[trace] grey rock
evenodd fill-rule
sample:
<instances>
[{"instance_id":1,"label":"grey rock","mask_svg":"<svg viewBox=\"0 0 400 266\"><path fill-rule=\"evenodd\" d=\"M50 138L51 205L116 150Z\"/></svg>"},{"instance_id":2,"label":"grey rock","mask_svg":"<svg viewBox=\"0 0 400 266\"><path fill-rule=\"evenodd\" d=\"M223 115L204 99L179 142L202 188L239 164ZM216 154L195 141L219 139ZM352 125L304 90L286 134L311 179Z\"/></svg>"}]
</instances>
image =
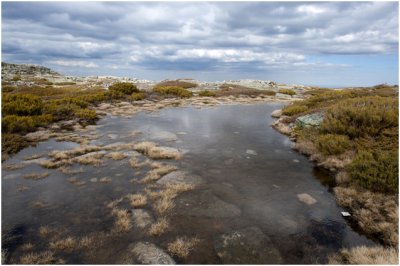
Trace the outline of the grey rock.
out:
<instances>
[{"instance_id":1,"label":"grey rock","mask_svg":"<svg viewBox=\"0 0 400 266\"><path fill-rule=\"evenodd\" d=\"M274 110L271 114L271 116L275 118L279 118L282 114L282 110L280 109L276 110Z\"/></svg>"},{"instance_id":2,"label":"grey rock","mask_svg":"<svg viewBox=\"0 0 400 266\"><path fill-rule=\"evenodd\" d=\"M321 112L317 112L319 113L315 113L298 117L294 123L300 127L318 127L322 123L324 116L325 115Z\"/></svg>"},{"instance_id":3,"label":"grey rock","mask_svg":"<svg viewBox=\"0 0 400 266\"><path fill-rule=\"evenodd\" d=\"M132 212L132 217L134 221L134 225L140 228L144 228L152 224L154 221L153 217L145 210L141 209L133 209Z\"/></svg>"},{"instance_id":4,"label":"grey rock","mask_svg":"<svg viewBox=\"0 0 400 266\"><path fill-rule=\"evenodd\" d=\"M214 218L223 218L236 217L240 216L241 212L239 208L234 205L224 201L219 198L213 194L209 189L205 191L193 191L189 193L182 195L177 201L177 206L175 209L178 214L185 216L205 217Z\"/></svg>"},{"instance_id":5,"label":"grey rock","mask_svg":"<svg viewBox=\"0 0 400 266\"><path fill-rule=\"evenodd\" d=\"M128 253L122 263L129 264L152 264L150 265L159 264L175 264L175 261L167 254L161 249L151 243L145 242L137 242L139 243L129 245L128 249L129 251L129 255Z\"/></svg>"},{"instance_id":6,"label":"grey rock","mask_svg":"<svg viewBox=\"0 0 400 266\"><path fill-rule=\"evenodd\" d=\"M14 174L10 174L3 176L3 178L4 180L13 179L21 176L21 174L17 174L13 173Z\"/></svg>"},{"instance_id":7,"label":"grey rock","mask_svg":"<svg viewBox=\"0 0 400 266\"><path fill-rule=\"evenodd\" d=\"M184 171L174 171L164 176L156 182L159 184L165 185L168 184L173 184L182 183L194 185L198 185L203 183L205 182L202 178L198 176L192 175Z\"/></svg>"},{"instance_id":8,"label":"grey rock","mask_svg":"<svg viewBox=\"0 0 400 266\"><path fill-rule=\"evenodd\" d=\"M44 131L38 131L26 134L25 137L27 140L32 141L41 141L49 139L51 136L51 132L47 130L42 130Z\"/></svg>"},{"instance_id":9,"label":"grey rock","mask_svg":"<svg viewBox=\"0 0 400 266\"><path fill-rule=\"evenodd\" d=\"M246 152L246 154L253 155L258 155L258 154L255 150L247 149Z\"/></svg>"},{"instance_id":10,"label":"grey rock","mask_svg":"<svg viewBox=\"0 0 400 266\"><path fill-rule=\"evenodd\" d=\"M214 247L222 261L222 264L282 264L283 260L278 250L274 246L270 238L266 235L257 227L251 227L236 231L235 231L221 235L214 241Z\"/></svg>"},{"instance_id":11,"label":"grey rock","mask_svg":"<svg viewBox=\"0 0 400 266\"><path fill-rule=\"evenodd\" d=\"M308 194L306 193L301 193L303 194L298 194L297 196L300 201L307 204L308 205L312 205L316 203L317 201L317 200Z\"/></svg>"}]
</instances>

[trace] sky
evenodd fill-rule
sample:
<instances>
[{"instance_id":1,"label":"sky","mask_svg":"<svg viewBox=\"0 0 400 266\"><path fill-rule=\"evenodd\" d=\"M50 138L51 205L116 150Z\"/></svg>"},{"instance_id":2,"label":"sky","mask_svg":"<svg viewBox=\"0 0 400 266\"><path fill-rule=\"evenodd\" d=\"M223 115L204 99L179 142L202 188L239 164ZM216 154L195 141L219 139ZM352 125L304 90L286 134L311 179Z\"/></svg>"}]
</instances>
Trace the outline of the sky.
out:
<instances>
[{"instance_id":1,"label":"sky","mask_svg":"<svg viewBox=\"0 0 400 266\"><path fill-rule=\"evenodd\" d=\"M333 87L350 86L366 86L384 83L398 84L398 31L398 2L393 2L2 2L2 62L40 64L65 74L78 76L99 75L125 76L153 80L184 78L193 78L206 81L249 79L271 80L282 83L313 85Z\"/></svg>"}]
</instances>

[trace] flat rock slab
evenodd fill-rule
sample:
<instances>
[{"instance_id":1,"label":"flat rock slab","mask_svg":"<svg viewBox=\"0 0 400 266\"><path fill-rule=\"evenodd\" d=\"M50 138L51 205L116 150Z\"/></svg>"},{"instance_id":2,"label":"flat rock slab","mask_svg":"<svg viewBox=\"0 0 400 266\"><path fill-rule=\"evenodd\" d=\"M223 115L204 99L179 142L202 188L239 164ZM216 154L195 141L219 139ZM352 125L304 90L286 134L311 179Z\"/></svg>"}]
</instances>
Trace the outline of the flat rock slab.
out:
<instances>
[{"instance_id":1,"label":"flat rock slab","mask_svg":"<svg viewBox=\"0 0 400 266\"><path fill-rule=\"evenodd\" d=\"M30 141L41 141L46 140L50 138L52 133L48 130L44 130L42 131L38 131L31 133L26 134L25 137L27 139Z\"/></svg>"},{"instance_id":2,"label":"flat rock slab","mask_svg":"<svg viewBox=\"0 0 400 266\"><path fill-rule=\"evenodd\" d=\"M137 242L139 243L129 245L128 249L130 254L122 261L126 264L149 264L153 265L158 264L175 264L175 261L166 253L161 249L151 243L145 242Z\"/></svg>"},{"instance_id":3,"label":"flat rock slab","mask_svg":"<svg viewBox=\"0 0 400 266\"><path fill-rule=\"evenodd\" d=\"M216 196L209 190L204 190L200 191L194 191L190 193L184 195L177 200L177 207L175 208L176 212L180 215L186 216L204 217L213 218L225 218L236 217L240 216L241 212L239 208L234 205L229 203L222 200Z\"/></svg>"},{"instance_id":4,"label":"flat rock slab","mask_svg":"<svg viewBox=\"0 0 400 266\"><path fill-rule=\"evenodd\" d=\"M156 182L159 184L164 184L162 185L171 184L175 184L182 183L194 185L198 185L204 183L204 179L198 176L192 175L184 171L174 171L164 176Z\"/></svg>"},{"instance_id":5,"label":"flat rock slab","mask_svg":"<svg viewBox=\"0 0 400 266\"><path fill-rule=\"evenodd\" d=\"M303 194L298 194L297 196L300 201L308 205L312 205L316 203L317 201L317 200L308 194L306 193L301 193Z\"/></svg>"},{"instance_id":6,"label":"flat rock slab","mask_svg":"<svg viewBox=\"0 0 400 266\"><path fill-rule=\"evenodd\" d=\"M134 221L134 225L140 228L144 228L152 224L154 221L153 217L145 210L141 209L133 209L132 212L132 217Z\"/></svg>"},{"instance_id":7,"label":"flat rock slab","mask_svg":"<svg viewBox=\"0 0 400 266\"><path fill-rule=\"evenodd\" d=\"M221 235L214 241L214 247L223 264L282 264L283 260L278 250L274 246L270 238L266 235L257 227L250 227L244 229L231 232Z\"/></svg>"}]
</instances>

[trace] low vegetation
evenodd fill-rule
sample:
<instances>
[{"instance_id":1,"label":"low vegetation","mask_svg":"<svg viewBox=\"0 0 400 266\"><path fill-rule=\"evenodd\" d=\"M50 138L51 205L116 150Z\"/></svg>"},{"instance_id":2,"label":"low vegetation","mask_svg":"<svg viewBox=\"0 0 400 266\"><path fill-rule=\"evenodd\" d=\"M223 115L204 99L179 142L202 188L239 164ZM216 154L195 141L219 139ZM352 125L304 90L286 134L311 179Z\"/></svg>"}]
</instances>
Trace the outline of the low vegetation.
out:
<instances>
[{"instance_id":1,"label":"low vegetation","mask_svg":"<svg viewBox=\"0 0 400 266\"><path fill-rule=\"evenodd\" d=\"M192 92L182 87L176 86L156 86L153 88L153 92L163 95L169 95L176 96L182 98L188 98L192 96L193 94Z\"/></svg>"},{"instance_id":2,"label":"low vegetation","mask_svg":"<svg viewBox=\"0 0 400 266\"><path fill-rule=\"evenodd\" d=\"M329 264L335 264L368 265L398 265L399 262L397 250L395 248L375 247L371 247L361 246L350 249L345 249L341 250L339 254L332 255L329 259Z\"/></svg>"},{"instance_id":3,"label":"low vegetation","mask_svg":"<svg viewBox=\"0 0 400 266\"><path fill-rule=\"evenodd\" d=\"M193 88L197 87L197 84L192 82L185 81L179 80L165 80L167 81L163 81L156 84L156 87L173 86L181 87L182 88L186 89Z\"/></svg>"},{"instance_id":4,"label":"low vegetation","mask_svg":"<svg viewBox=\"0 0 400 266\"><path fill-rule=\"evenodd\" d=\"M216 93L212 91L206 90L202 91L200 91L199 94L199 96L204 97L215 97L216 95Z\"/></svg>"},{"instance_id":5,"label":"low vegetation","mask_svg":"<svg viewBox=\"0 0 400 266\"><path fill-rule=\"evenodd\" d=\"M220 85L218 90L214 90L217 97L226 96L239 96L241 95L254 97L259 96L273 96L277 93L276 92L268 90L260 90L243 86L239 85L231 84L223 83L225 84Z\"/></svg>"},{"instance_id":6,"label":"low vegetation","mask_svg":"<svg viewBox=\"0 0 400 266\"><path fill-rule=\"evenodd\" d=\"M153 223L150 227L149 230L149 234L152 236L159 236L164 233L169 229L170 225L168 220L164 217L157 219L157 222Z\"/></svg>"},{"instance_id":7,"label":"low vegetation","mask_svg":"<svg viewBox=\"0 0 400 266\"><path fill-rule=\"evenodd\" d=\"M110 86L109 89L110 92L116 94L121 94L130 95L133 93L138 93L139 91L139 90L134 84L130 83L123 82L119 82Z\"/></svg>"},{"instance_id":8,"label":"low vegetation","mask_svg":"<svg viewBox=\"0 0 400 266\"><path fill-rule=\"evenodd\" d=\"M186 258L197 244L199 243L199 239L195 238L179 237L176 240L168 244L168 252L180 258Z\"/></svg>"},{"instance_id":9,"label":"low vegetation","mask_svg":"<svg viewBox=\"0 0 400 266\"><path fill-rule=\"evenodd\" d=\"M288 89L281 89L277 91L280 93L285 94L292 96L297 94L296 93L294 90Z\"/></svg>"},{"instance_id":10,"label":"low vegetation","mask_svg":"<svg viewBox=\"0 0 400 266\"><path fill-rule=\"evenodd\" d=\"M324 118L320 126L312 127L302 127L298 125L289 134L296 138L295 148L301 152L308 155L321 166L337 171L336 178L337 185L334 189L338 203L351 211L351 219L367 234L379 240L383 245L397 247L398 243L398 203L397 199L398 185L398 88L385 85L379 85L371 88L364 88L337 90L321 89L311 91L306 99L302 101L296 101L282 110L282 114L289 117L280 117L283 126L293 122L300 116L317 112L322 113ZM359 251L366 251L366 260L362 263L369 264L382 259L375 256L378 252L372 251L373 257L368 255L369 250L359 250L357 254L361 256ZM352 255L354 250L343 253L343 263L358 263ZM381 254L385 254L382 250Z\"/></svg>"}]
</instances>

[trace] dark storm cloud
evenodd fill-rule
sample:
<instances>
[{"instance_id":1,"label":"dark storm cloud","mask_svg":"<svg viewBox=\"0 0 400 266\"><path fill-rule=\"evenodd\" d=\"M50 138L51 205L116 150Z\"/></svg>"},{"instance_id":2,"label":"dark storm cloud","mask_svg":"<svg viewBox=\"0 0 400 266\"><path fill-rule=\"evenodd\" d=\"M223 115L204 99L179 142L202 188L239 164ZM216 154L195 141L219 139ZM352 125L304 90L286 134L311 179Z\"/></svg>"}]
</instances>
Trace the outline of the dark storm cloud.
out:
<instances>
[{"instance_id":1,"label":"dark storm cloud","mask_svg":"<svg viewBox=\"0 0 400 266\"><path fill-rule=\"evenodd\" d=\"M22 62L24 57L41 64L69 65L93 68L93 67L138 66L151 69L181 69L195 70L225 68L243 68L243 70L287 68L315 64L327 67L335 65L328 62L308 62L308 56L330 54L396 54L398 45L398 4L394 2L224 2L217 3L195 2L68 2L2 2L2 53L5 60Z\"/></svg>"}]
</instances>

